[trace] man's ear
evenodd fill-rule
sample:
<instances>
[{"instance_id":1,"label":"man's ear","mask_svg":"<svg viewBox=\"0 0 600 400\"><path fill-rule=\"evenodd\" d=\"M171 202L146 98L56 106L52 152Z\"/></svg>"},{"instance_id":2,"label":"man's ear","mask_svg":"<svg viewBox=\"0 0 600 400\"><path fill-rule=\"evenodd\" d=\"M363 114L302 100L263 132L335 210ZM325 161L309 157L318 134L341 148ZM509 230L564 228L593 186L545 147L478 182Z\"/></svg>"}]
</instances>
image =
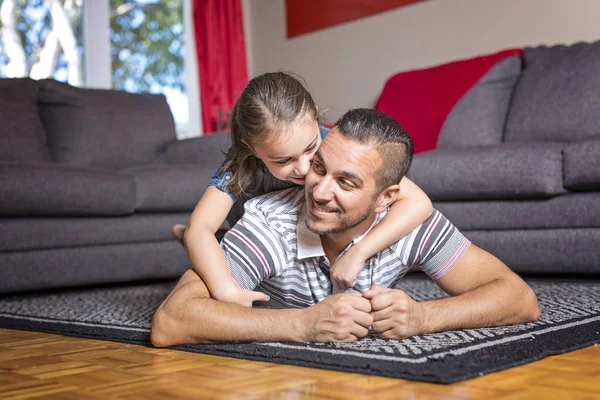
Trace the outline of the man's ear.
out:
<instances>
[{"instance_id":1,"label":"man's ear","mask_svg":"<svg viewBox=\"0 0 600 400\"><path fill-rule=\"evenodd\" d=\"M391 206L396 200L401 190L399 184L395 184L386 188L378 197L376 201L374 210L377 214L383 211L388 207Z\"/></svg>"}]
</instances>

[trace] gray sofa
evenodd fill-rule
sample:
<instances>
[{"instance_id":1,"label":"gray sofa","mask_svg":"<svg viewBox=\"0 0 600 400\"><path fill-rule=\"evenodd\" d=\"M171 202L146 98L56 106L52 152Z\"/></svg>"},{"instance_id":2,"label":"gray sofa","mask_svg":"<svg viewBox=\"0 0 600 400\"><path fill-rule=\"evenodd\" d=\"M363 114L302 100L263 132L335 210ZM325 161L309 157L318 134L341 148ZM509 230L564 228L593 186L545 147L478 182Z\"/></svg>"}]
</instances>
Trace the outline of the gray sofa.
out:
<instances>
[{"instance_id":1,"label":"gray sofa","mask_svg":"<svg viewBox=\"0 0 600 400\"><path fill-rule=\"evenodd\" d=\"M172 116L163 96L76 88L50 80L0 79L0 293L176 277L189 267L185 252L169 233L172 224L186 222L227 148L227 134L177 141ZM524 49L522 60L506 62L503 78L483 79L457 103L443 127L437 149L416 155L408 175L430 195L435 205L475 243L496 255L520 273L600 273L600 74L600 42L589 44Z\"/></svg>"},{"instance_id":2,"label":"gray sofa","mask_svg":"<svg viewBox=\"0 0 600 400\"><path fill-rule=\"evenodd\" d=\"M172 116L164 96L77 88L51 80L1 79L0 87L0 293L173 277L180 275L190 265L180 244L171 237L170 228L174 223L185 223L213 173L220 164L227 146L227 134L177 141Z\"/></svg>"},{"instance_id":3,"label":"gray sofa","mask_svg":"<svg viewBox=\"0 0 600 400\"><path fill-rule=\"evenodd\" d=\"M512 269L521 273L565 273L592 274L600 272L600 42L562 46L524 48L522 59L517 58L516 79L510 80L510 70L502 78L481 81L455 105L441 132L437 149L416 155L408 175L429 194L436 206L476 244L498 256ZM502 121L501 129L493 130L494 121Z\"/></svg>"}]
</instances>

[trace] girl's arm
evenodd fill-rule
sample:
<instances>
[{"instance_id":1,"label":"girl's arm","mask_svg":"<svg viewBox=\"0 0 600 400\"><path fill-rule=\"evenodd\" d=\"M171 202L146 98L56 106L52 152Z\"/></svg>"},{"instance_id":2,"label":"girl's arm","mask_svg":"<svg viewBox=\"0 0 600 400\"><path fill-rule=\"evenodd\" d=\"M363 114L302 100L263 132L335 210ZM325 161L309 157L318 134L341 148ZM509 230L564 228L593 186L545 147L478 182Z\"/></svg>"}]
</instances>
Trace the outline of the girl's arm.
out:
<instances>
[{"instance_id":1,"label":"girl's arm","mask_svg":"<svg viewBox=\"0 0 600 400\"><path fill-rule=\"evenodd\" d=\"M263 293L243 289L238 287L231 276L225 260L225 256L216 238L215 234L226 218L234 203L229 195L213 186L208 187L192 213L188 227L184 235L183 243L193 268L202 278L214 298L221 301L232 302L251 307L253 301L264 301L268 300L267 296Z\"/></svg>"},{"instance_id":2,"label":"girl's arm","mask_svg":"<svg viewBox=\"0 0 600 400\"><path fill-rule=\"evenodd\" d=\"M430 199L416 184L405 176L400 183L400 192L396 200L392 205L385 216L363 239L353 246L341 257L335 263L331 269L331 277L333 285L338 291L353 287L360 271L364 266L365 260L388 247L393 243L401 239L430 217L433 211L433 207Z\"/></svg>"}]
</instances>

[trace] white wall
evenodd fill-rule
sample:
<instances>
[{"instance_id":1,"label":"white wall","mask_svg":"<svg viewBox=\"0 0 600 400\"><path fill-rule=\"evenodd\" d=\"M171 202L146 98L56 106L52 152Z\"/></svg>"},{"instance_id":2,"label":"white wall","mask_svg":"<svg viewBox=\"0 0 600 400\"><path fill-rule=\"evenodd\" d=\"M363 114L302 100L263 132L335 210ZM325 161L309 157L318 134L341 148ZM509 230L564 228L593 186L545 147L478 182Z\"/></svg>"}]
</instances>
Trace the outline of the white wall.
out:
<instances>
[{"instance_id":1,"label":"white wall","mask_svg":"<svg viewBox=\"0 0 600 400\"><path fill-rule=\"evenodd\" d=\"M396 72L433 65L452 60L474 56L507 48L560 43L566 44L600 39L600 0L431 0L379 14L290 39L286 38L285 0L244 0L246 39L250 76L280 69L296 72L306 79L309 89L321 107L330 108L326 119L333 121L349 108L373 106L387 78Z\"/></svg>"}]
</instances>

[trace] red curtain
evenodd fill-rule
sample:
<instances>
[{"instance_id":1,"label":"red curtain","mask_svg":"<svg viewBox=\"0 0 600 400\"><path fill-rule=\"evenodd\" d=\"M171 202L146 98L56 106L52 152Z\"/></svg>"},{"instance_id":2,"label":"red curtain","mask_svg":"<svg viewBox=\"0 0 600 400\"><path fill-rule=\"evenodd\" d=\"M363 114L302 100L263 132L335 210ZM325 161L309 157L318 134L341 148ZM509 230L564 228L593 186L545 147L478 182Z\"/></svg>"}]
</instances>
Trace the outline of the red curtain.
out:
<instances>
[{"instance_id":1,"label":"red curtain","mask_svg":"<svg viewBox=\"0 0 600 400\"><path fill-rule=\"evenodd\" d=\"M244 36L242 4L241 0L194 0L193 7L193 16L195 37L198 60L198 66L203 129L205 134L217 131L217 117L219 108L225 112L230 112L237 98L247 83L248 76Z\"/></svg>"}]
</instances>

